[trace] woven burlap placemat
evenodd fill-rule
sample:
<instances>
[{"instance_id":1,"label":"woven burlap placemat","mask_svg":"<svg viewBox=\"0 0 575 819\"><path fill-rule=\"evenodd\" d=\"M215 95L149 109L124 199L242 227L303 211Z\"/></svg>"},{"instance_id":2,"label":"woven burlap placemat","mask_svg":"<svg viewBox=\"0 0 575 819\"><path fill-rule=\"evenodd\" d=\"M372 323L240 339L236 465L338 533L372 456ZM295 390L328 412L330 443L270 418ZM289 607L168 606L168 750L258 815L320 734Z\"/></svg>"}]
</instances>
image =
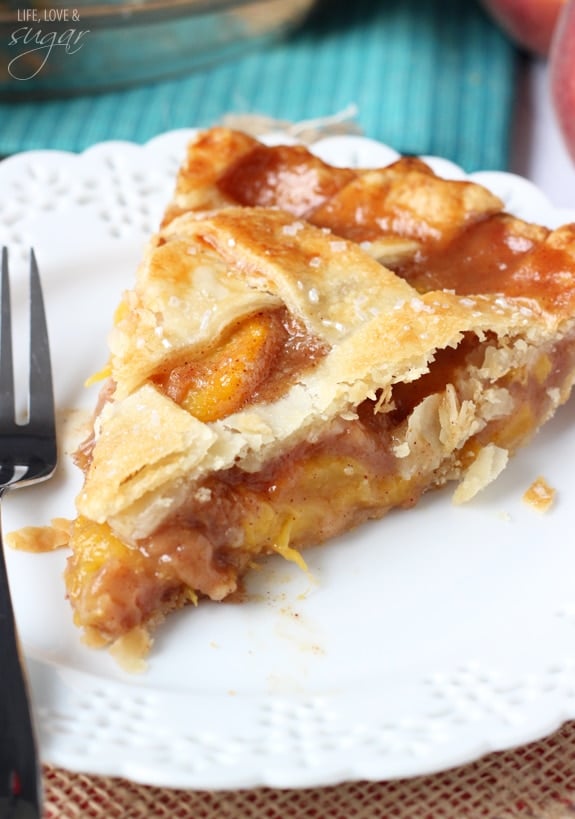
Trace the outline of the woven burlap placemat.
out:
<instances>
[{"instance_id":1,"label":"woven burlap placemat","mask_svg":"<svg viewBox=\"0 0 575 819\"><path fill-rule=\"evenodd\" d=\"M357 782L322 788L299 790L262 788L224 792L171 790L137 784L118 779L75 774L47 766L44 770L46 797L45 819L437 819L486 818L493 819L572 819L575 815L575 723L568 723L549 737L517 749L491 754L473 763L434 775L384 782Z\"/></svg>"}]
</instances>

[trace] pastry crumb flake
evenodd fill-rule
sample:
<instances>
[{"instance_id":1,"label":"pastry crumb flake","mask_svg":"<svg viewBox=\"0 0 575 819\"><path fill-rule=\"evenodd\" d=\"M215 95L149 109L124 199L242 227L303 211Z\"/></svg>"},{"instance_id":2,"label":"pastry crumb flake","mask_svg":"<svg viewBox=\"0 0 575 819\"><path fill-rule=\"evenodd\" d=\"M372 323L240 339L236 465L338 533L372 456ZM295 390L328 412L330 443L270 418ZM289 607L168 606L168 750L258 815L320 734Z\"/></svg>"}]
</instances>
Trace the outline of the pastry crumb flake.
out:
<instances>
[{"instance_id":1,"label":"pastry crumb flake","mask_svg":"<svg viewBox=\"0 0 575 819\"><path fill-rule=\"evenodd\" d=\"M6 534L5 538L8 545L15 550L39 553L45 553L68 547L70 540L72 528L72 521L62 518L54 518L48 526L29 526Z\"/></svg>"},{"instance_id":2,"label":"pastry crumb flake","mask_svg":"<svg viewBox=\"0 0 575 819\"><path fill-rule=\"evenodd\" d=\"M489 444L477 454L475 459L467 470L461 482L455 491L453 497L454 504L462 504L467 502L494 480L498 477L508 463L509 455L507 450L493 444Z\"/></svg>"},{"instance_id":3,"label":"pastry crumb flake","mask_svg":"<svg viewBox=\"0 0 575 819\"><path fill-rule=\"evenodd\" d=\"M523 495L523 501L533 508L537 511L542 513L546 512L551 508L555 501L556 495L556 490L550 486L544 477L539 476L529 487Z\"/></svg>"}]
</instances>

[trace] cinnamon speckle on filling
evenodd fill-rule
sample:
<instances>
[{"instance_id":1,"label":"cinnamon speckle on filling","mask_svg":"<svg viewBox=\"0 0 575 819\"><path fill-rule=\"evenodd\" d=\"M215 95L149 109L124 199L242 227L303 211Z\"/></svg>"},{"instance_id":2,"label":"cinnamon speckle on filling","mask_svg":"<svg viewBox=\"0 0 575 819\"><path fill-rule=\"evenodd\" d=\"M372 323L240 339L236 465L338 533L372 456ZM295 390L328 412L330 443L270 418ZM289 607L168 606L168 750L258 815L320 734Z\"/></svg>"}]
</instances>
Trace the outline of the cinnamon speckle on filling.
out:
<instances>
[{"instance_id":1,"label":"cinnamon speckle on filling","mask_svg":"<svg viewBox=\"0 0 575 819\"><path fill-rule=\"evenodd\" d=\"M257 402L274 400L291 386L302 372L311 368L327 353L327 345L312 336L284 307L273 311L263 312L246 318L236 326L228 329L218 345L206 350L168 360L152 377L152 381L171 398L184 406L204 421L216 420ZM319 294L312 287L307 295L311 302L319 299Z\"/></svg>"}]
</instances>

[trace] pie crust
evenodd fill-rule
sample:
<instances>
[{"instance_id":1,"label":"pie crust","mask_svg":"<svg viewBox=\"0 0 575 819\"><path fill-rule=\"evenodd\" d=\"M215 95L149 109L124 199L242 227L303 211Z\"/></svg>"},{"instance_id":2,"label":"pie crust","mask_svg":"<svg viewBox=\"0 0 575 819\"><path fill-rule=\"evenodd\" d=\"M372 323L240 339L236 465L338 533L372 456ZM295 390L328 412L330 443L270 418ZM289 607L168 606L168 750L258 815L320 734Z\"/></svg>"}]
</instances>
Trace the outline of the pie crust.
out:
<instances>
[{"instance_id":1,"label":"pie crust","mask_svg":"<svg viewBox=\"0 0 575 819\"><path fill-rule=\"evenodd\" d=\"M90 435L75 456L85 476L70 537L71 554L64 578L76 621L93 642L149 646L148 633L169 611L205 596L216 600L239 596L243 576L262 556L278 553L303 565L301 551L398 507L411 507L424 492L456 479L455 502L465 502L499 474L516 448L526 442L568 397L575 377L575 225L552 231L508 216L497 197L473 182L441 180L419 159L404 158L385 168L369 170L330 167L301 146L268 147L245 134L218 127L202 133L190 146L160 229L149 242L132 290L123 295L109 340L110 360Z\"/></svg>"}]
</instances>

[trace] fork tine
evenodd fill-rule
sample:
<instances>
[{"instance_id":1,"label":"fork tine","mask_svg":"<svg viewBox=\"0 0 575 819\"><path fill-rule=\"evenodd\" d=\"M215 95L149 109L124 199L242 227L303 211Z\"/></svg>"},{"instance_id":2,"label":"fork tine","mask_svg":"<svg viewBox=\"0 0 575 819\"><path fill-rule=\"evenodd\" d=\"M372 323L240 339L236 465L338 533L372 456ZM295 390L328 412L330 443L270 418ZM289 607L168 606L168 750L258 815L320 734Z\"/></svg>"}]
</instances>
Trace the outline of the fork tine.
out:
<instances>
[{"instance_id":1,"label":"fork tine","mask_svg":"<svg viewBox=\"0 0 575 819\"><path fill-rule=\"evenodd\" d=\"M1 277L1 301L0 324L0 423L12 423L14 419L14 384L11 323L10 290L7 247L2 247Z\"/></svg>"},{"instance_id":2,"label":"fork tine","mask_svg":"<svg viewBox=\"0 0 575 819\"><path fill-rule=\"evenodd\" d=\"M54 405L53 386L48 333L43 296L38 267L34 251L31 249L30 258L30 357L29 380L29 423L36 428L41 428L46 438L53 435L54 423Z\"/></svg>"}]
</instances>

